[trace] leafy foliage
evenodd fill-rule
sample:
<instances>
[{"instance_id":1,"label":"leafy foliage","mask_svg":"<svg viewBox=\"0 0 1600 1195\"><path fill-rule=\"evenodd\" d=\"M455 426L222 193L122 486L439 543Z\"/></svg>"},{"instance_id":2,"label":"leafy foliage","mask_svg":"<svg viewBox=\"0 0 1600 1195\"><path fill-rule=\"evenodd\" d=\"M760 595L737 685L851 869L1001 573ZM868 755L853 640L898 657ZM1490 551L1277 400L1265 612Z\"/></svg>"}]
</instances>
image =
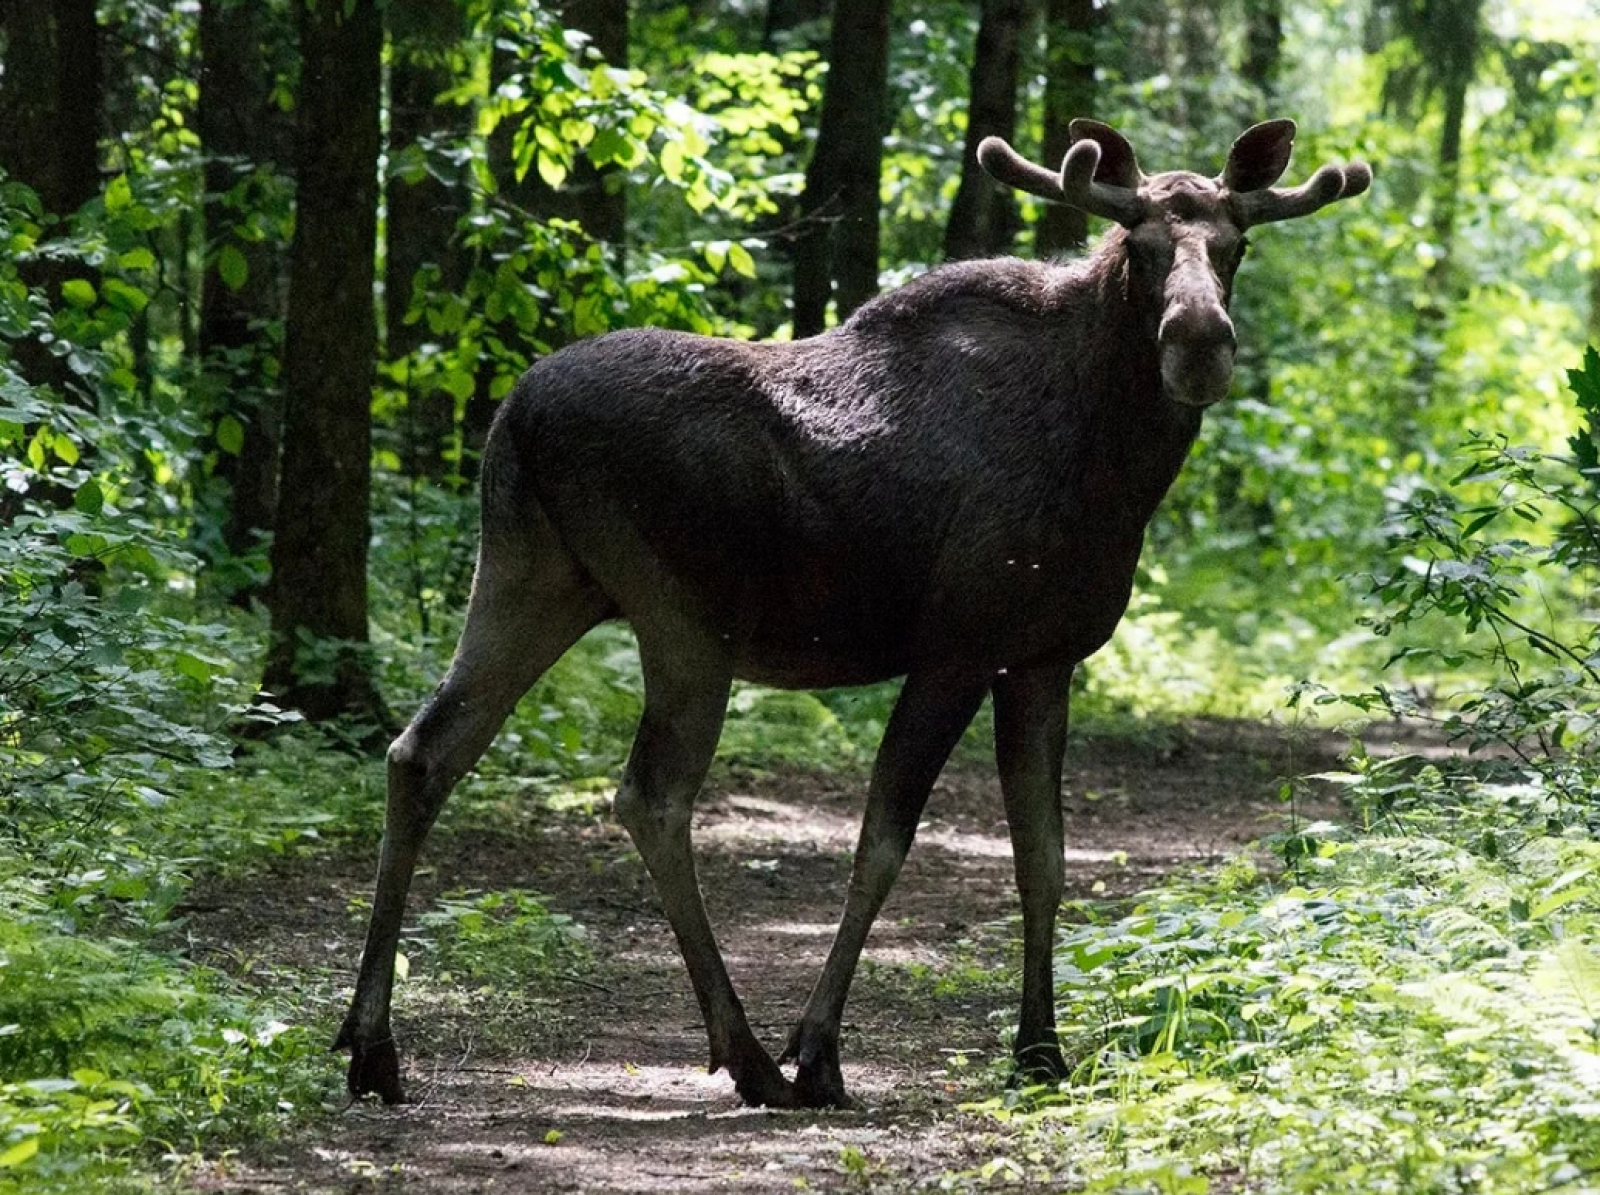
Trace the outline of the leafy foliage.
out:
<instances>
[{"instance_id":1,"label":"leafy foliage","mask_svg":"<svg viewBox=\"0 0 1600 1195\"><path fill-rule=\"evenodd\" d=\"M1316 845L1288 881L1267 882L1246 857L1219 872L1164 886L1120 918L1085 909L1092 922L1063 936L1057 956L1058 1003L1080 1062L1062 1091L994 1100L983 1106L1017 1134L1008 1155L1050 1159L1022 1172L1091 1190L1228 1190L1235 1179L1277 1191L1536 1191L1570 1183L1600 1164L1600 1121L1593 1112L1592 1085L1600 1061L1591 1032L1600 997L1600 960L1590 944L1599 903L1594 843L1548 832L1532 832L1513 853L1484 854L1479 830L1498 794L1511 805L1565 803L1538 785L1474 792L1470 817L1441 819L1412 761L1393 761L1353 774L1352 796L1375 817L1370 832L1353 836L1328 826L1308 830ZM1384 783L1409 767L1405 797L1385 792L1381 818L1373 803Z\"/></svg>"}]
</instances>

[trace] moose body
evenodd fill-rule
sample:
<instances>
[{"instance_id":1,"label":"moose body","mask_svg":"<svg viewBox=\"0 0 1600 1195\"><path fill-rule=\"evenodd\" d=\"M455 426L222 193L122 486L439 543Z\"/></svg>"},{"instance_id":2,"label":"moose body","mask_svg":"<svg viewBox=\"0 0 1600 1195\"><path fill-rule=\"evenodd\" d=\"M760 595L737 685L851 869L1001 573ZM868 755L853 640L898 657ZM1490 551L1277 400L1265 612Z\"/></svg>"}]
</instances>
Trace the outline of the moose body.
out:
<instances>
[{"instance_id":1,"label":"moose body","mask_svg":"<svg viewBox=\"0 0 1600 1195\"><path fill-rule=\"evenodd\" d=\"M615 805L656 883L706 1019L713 1069L725 1066L747 1102L779 1106L847 1105L838 1054L839 1024L851 978L869 929L905 858L933 781L986 694L995 698L996 751L1024 913L1024 967L1016 1058L1029 1073L1060 1075L1051 986L1051 946L1064 875L1060 783L1071 672L1110 637L1127 604L1145 529L1197 435L1203 407L1226 394L1235 346L1226 308L1247 225L1299 215L1366 188L1366 166L1326 167L1295 192L1270 189L1286 164L1294 126L1277 120L1244 133L1217 181L1182 172L1144 178L1119 133L1082 121L1059 178L989 142L983 162L1000 180L1118 221L1095 255L1064 265L1001 259L946 266L868 304L835 331L796 343L753 344L650 329L619 332L565 348L529 370L500 409L483 458L481 550L465 627L446 680L390 750L389 803L378 885L356 996L337 1044L351 1049L350 1090L402 1098L388 1022L394 951L417 850L452 787L480 756L518 699L588 628L626 618L638 636L646 705ZM781 1058L798 1064L792 1081L753 1036L720 956L700 897L689 841L690 810L714 751L733 678L792 688L857 684L906 677L877 758L843 917L823 972Z\"/></svg>"}]
</instances>

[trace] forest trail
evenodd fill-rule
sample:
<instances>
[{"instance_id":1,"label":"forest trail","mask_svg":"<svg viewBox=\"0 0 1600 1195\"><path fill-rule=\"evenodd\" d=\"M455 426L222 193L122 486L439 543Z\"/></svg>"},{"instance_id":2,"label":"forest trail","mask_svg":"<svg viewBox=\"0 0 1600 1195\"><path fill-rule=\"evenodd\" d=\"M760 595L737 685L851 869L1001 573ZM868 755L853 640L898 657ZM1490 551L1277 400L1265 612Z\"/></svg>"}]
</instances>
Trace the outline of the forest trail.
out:
<instances>
[{"instance_id":1,"label":"forest trail","mask_svg":"<svg viewBox=\"0 0 1600 1195\"><path fill-rule=\"evenodd\" d=\"M910 1190L937 1186L942 1174L977 1171L995 1155L993 1123L959 1110L984 1090L982 1070L1003 1053L999 1030L1015 1015L1014 890L1008 841L993 766L957 761L940 780L904 872L872 935L845 1014L844 1078L866 1111L777 1113L742 1108L724 1074L705 1074L706 1045L690 986L641 864L606 809L540 815L527 827L463 830L444 825L428 846L411 909L449 890L533 889L587 927L594 967L522 997L485 996L439 983L399 985L395 1023L411 1104L388 1109L370 1101L323 1114L295 1138L255 1146L190 1180L195 1190L348 1192L398 1189L435 1192ZM1173 869L1220 858L1289 823L1280 780L1332 766L1341 743L1330 736L1292 745L1276 728L1242 723L1201 722L1140 738L1073 743L1067 780L1068 898L1131 895ZM774 1052L781 1047L825 955L842 900L865 789L859 775L720 773L696 813L701 886L753 1026ZM331 1038L357 959L373 852L346 850L331 856L287 861L266 875L203 889L189 927L193 948L270 984L293 984L328 1006L305 1011Z\"/></svg>"}]
</instances>

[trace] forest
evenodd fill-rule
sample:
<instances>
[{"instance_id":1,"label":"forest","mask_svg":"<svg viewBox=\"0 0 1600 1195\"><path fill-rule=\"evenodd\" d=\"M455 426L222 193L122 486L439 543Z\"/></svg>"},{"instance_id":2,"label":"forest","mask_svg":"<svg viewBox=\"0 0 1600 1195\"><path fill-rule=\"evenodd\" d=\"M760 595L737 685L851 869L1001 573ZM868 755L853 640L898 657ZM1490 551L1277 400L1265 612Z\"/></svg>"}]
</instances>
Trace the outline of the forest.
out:
<instances>
[{"instance_id":1,"label":"forest","mask_svg":"<svg viewBox=\"0 0 1600 1195\"><path fill-rule=\"evenodd\" d=\"M990 0L0 0L0 588L0 1191L1015 1189L1108 1192L1600 1192L1600 197L1600 4L1589 0ZM1076 670L1065 782L1068 887L1052 957L1066 1079L1030 1085L1010 1069L1023 938L985 706L938 782L923 833L869 944L843 1028L856 1111L744 1113L725 1075L706 1073L701 1016L644 865L610 808L643 707L638 648L625 623L594 628L526 695L426 845L397 954L396 1028L413 1103L351 1099L333 1042L354 984L384 821L385 748L440 681L460 631L477 553L478 465L494 412L527 368L573 342L643 326L757 341L806 339L944 262L998 256L1069 260L1103 243L1107 221L996 185L975 152L992 135L1055 170L1079 117L1125 134L1146 171L1218 172L1243 129L1274 117L1297 122L1290 186L1326 162L1371 162L1367 194L1255 234L1230 307L1239 342L1233 378L1147 533L1131 605L1111 642ZM759 1033L776 1052L838 921L873 757L899 690L894 683L810 692L736 683L697 823L702 888Z\"/></svg>"}]
</instances>

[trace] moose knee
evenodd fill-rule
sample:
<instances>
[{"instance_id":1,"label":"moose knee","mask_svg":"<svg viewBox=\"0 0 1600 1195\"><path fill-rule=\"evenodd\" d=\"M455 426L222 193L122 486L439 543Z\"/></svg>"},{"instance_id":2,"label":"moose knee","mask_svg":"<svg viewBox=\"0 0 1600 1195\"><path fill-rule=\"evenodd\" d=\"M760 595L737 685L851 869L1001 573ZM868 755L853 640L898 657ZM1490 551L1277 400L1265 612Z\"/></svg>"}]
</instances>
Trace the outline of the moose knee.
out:
<instances>
[{"instance_id":1,"label":"moose knee","mask_svg":"<svg viewBox=\"0 0 1600 1195\"><path fill-rule=\"evenodd\" d=\"M676 794L647 791L647 787L631 770L619 787L613 800L613 810L620 824L638 841L643 835L653 839L663 835L687 832L692 816L692 793L689 800L677 799Z\"/></svg>"}]
</instances>

